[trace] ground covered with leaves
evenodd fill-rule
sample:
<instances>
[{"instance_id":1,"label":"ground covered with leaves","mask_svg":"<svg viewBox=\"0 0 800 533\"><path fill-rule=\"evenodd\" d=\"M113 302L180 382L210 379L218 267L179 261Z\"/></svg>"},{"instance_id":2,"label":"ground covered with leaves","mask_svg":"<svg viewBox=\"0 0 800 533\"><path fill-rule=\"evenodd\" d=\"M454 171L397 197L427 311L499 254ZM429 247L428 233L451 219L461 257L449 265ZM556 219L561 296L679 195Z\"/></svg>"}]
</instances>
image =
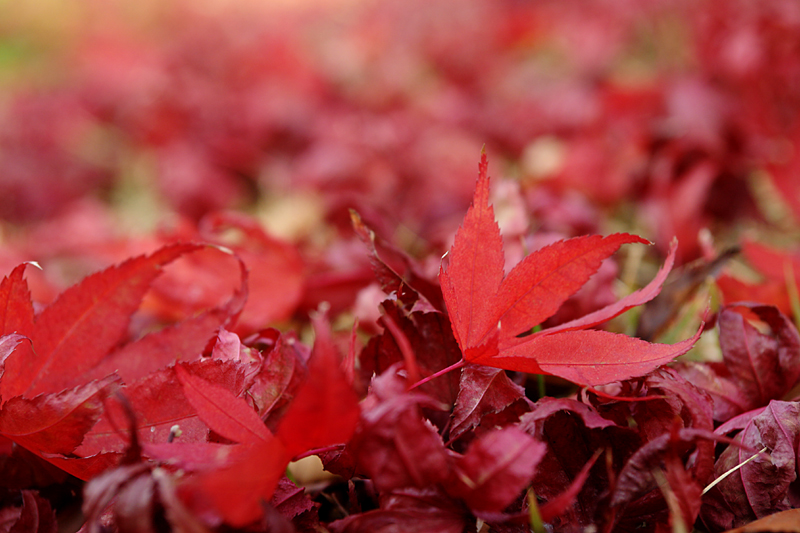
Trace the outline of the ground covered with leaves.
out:
<instances>
[{"instance_id":1,"label":"ground covered with leaves","mask_svg":"<svg viewBox=\"0 0 800 533\"><path fill-rule=\"evenodd\" d=\"M800 5L793 0L614 0L405 0L275 4L195 2L37 2L0 4L0 125L0 390L0 532L242 532L420 533L800 531L800 333Z\"/></svg>"}]
</instances>

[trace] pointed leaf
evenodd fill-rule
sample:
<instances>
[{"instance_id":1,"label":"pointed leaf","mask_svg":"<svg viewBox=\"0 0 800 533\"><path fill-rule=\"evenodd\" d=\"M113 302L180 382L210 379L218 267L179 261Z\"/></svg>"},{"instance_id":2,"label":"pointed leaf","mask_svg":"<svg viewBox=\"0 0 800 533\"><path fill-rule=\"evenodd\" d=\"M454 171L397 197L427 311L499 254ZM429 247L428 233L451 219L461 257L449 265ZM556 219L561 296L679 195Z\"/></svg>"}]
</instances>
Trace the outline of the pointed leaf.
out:
<instances>
[{"instance_id":1,"label":"pointed leaf","mask_svg":"<svg viewBox=\"0 0 800 533\"><path fill-rule=\"evenodd\" d=\"M185 369L183 365L176 365L175 370L177 376L183 387L183 391L189 401L197 411L199 416L210 428L224 437L239 443L246 443L270 438L271 434L261 419L243 399L235 396L228 390L196 376Z\"/></svg>"},{"instance_id":2,"label":"pointed leaf","mask_svg":"<svg viewBox=\"0 0 800 533\"><path fill-rule=\"evenodd\" d=\"M489 178L487 174L488 163L486 155L482 154L474 199L456 236L449 254L449 265L440 271L440 280L446 305L450 316L456 338L462 350L482 344L486 334L497 326L498 314L494 302L503 277L504 256L499 227L495 219L493 208L489 204Z\"/></svg>"},{"instance_id":3,"label":"pointed leaf","mask_svg":"<svg viewBox=\"0 0 800 533\"><path fill-rule=\"evenodd\" d=\"M535 338L528 342L512 347L491 358L487 358L476 362L505 369L526 372L542 371L583 385L594 386L627 379L643 375L689 351L701 334L702 326L693 337L672 345L649 343L640 339L598 330L569 331Z\"/></svg>"},{"instance_id":4,"label":"pointed leaf","mask_svg":"<svg viewBox=\"0 0 800 533\"><path fill-rule=\"evenodd\" d=\"M281 440L290 456L315 448L346 442L352 436L360 415L357 397L352 387L346 379L340 365L340 360L331 337L330 327L322 317L315 317L313 321L316 337L309 365L308 381L303 385L287 411L276 432L277 437Z\"/></svg>"},{"instance_id":5,"label":"pointed leaf","mask_svg":"<svg viewBox=\"0 0 800 533\"><path fill-rule=\"evenodd\" d=\"M612 319L630 309L648 302L658 295L674 264L677 247L677 240L673 240L666 260L654 278L647 285L612 304L576 319L534 334L536 336L570 330L590 328Z\"/></svg>"},{"instance_id":6,"label":"pointed leaf","mask_svg":"<svg viewBox=\"0 0 800 533\"><path fill-rule=\"evenodd\" d=\"M567 299L581 288L600 267L602 261L617 251L623 243L649 243L644 239L633 235L621 233L603 237L597 235L578 237L558 242L540 249L528 256L513 269L501 284L496 302L503 337L513 337L529 330L554 314ZM481 305L487 306L490 300L486 299Z\"/></svg>"},{"instance_id":7,"label":"pointed leaf","mask_svg":"<svg viewBox=\"0 0 800 533\"><path fill-rule=\"evenodd\" d=\"M136 311L152 280L160 273L161 267L188 252L199 249L199 244L177 244L164 247L149 256L141 256L88 277L63 293L37 317L33 334L35 357L26 358L12 357L7 362L7 370L17 376L14 386L7 392L9 397L24 393L29 398L46 392L58 392L100 361L126 335L131 314Z\"/></svg>"}]
</instances>

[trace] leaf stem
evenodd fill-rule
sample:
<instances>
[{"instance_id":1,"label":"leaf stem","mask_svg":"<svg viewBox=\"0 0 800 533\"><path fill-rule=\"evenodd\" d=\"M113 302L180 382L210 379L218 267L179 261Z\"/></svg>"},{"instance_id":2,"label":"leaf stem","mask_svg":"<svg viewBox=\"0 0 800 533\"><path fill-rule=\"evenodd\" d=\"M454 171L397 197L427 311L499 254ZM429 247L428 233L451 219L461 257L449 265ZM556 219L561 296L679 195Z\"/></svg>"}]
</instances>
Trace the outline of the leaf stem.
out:
<instances>
[{"instance_id":1,"label":"leaf stem","mask_svg":"<svg viewBox=\"0 0 800 533\"><path fill-rule=\"evenodd\" d=\"M461 368L465 366L467 362L463 358L456 363L434 373L420 380L412 385L408 390L416 388L434 379L451 371Z\"/></svg>"},{"instance_id":2,"label":"leaf stem","mask_svg":"<svg viewBox=\"0 0 800 533\"><path fill-rule=\"evenodd\" d=\"M750 457L746 460L736 465L721 475L704 488L701 495L704 495L720 482L727 477L766 451L767 447L765 446L759 451Z\"/></svg>"}]
</instances>

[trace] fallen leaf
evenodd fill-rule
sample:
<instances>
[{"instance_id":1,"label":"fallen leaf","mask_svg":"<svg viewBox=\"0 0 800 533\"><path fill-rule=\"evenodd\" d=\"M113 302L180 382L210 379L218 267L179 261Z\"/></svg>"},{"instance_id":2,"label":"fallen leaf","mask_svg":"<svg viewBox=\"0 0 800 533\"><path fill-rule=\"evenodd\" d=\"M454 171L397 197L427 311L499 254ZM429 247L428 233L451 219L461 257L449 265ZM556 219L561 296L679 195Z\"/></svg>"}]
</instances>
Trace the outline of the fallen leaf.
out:
<instances>
[{"instance_id":1,"label":"fallen leaf","mask_svg":"<svg viewBox=\"0 0 800 533\"><path fill-rule=\"evenodd\" d=\"M501 512L518 497L531 481L537 465L545 454L546 446L542 443L535 440L526 433L513 426L509 426L482 435L472 442L464 455L455 460L452 485L448 492L463 499L474 512Z\"/></svg>"},{"instance_id":2,"label":"fallen leaf","mask_svg":"<svg viewBox=\"0 0 800 533\"><path fill-rule=\"evenodd\" d=\"M520 337L549 317L597 271L604 260L625 243L648 243L643 238L627 234L579 237L557 242L534 252L521 261L504 277L502 240L489 199L489 182L486 157L483 153L473 203L456 235L448 260L440 269L440 282L455 336L466 361L516 371L553 374L580 384L593 386L643 375L689 350L699 338L702 328L691 338L674 345L652 344L642 340L600 331L576 331L597 325L657 296L674 260L675 246L673 242L668 260L652 282L642 289L611 305L565 324Z\"/></svg>"},{"instance_id":3,"label":"fallen leaf","mask_svg":"<svg viewBox=\"0 0 800 533\"><path fill-rule=\"evenodd\" d=\"M796 484L797 452L800 435L800 403L773 400L761 413L749 420L736 438L743 447L729 445L719 456L714 469L715 478L753 456L754 450L766 452L745 464L713 487L704 497L701 518L705 525L716 530L725 530L743 526L755 520L777 512L793 508L798 498Z\"/></svg>"},{"instance_id":4,"label":"fallen leaf","mask_svg":"<svg viewBox=\"0 0 800 533\"><path fill-rule=\"evenodd\" d=\"M502 412L508 411L511 418L510 422L516 422L519 416L530 409L523 388L510 380L504 370L478 365L466 365L462 371L458 395L452 414L452 422L450 430L450 438L454 440L478 426L483 418L489 415L496 415Z\"/></svg>"}]
</instances>

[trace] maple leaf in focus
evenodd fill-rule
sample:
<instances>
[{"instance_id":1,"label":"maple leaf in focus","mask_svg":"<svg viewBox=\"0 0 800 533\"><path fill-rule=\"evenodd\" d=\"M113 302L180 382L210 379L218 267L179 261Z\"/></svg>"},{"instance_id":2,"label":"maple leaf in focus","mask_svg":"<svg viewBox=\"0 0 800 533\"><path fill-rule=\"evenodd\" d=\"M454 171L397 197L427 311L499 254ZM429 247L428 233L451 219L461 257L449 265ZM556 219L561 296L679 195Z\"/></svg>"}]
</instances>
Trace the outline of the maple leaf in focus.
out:
<instances>
[{"instance_id":1,"label":"maple leaf in focus","mask_svg":"<svg viewBox=\"0 0 800 533\"><path fill-rule=\"evenodd\" d=\"M526 336L520 337L554 314L562 304L588 281L604 260L626 243L649 243L640 237L623 233L606 236L584 236L560 241L533 252L504 276L503 243L489 198L489 181L486 155L482 154L474 199L458 232L449 254L449 265L442 264L439 277L453 331L465 361L509 370L556 375L579 384L593 386L643 375L689 350L699 337L700 331L691 338L673 345L655 344L623 335L589 329L655 297L659 292L674 262L676 247L674 243L663 267L647 286L614 303L582 317Z\"/></svg>"}]
</instances>

